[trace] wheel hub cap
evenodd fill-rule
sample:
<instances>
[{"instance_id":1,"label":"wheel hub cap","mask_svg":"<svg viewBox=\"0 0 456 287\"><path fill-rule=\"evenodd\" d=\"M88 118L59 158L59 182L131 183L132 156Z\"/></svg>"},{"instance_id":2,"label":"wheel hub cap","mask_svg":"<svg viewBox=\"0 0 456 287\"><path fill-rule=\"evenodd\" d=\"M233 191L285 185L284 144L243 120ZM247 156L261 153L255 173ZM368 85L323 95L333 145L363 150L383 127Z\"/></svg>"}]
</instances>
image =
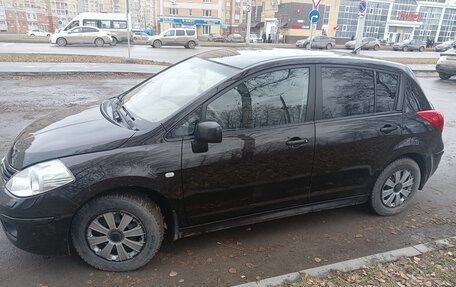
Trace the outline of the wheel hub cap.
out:
<instances>
[{"instance_id":1,"label":"wheel hub cap","mask_svg":"<svg viewBox=\"0 0 456 287\"><path fill-rule=\"evenodd\" d=\"M414 182L414 178L410 170L406 169L401 169L394 172L385 182L382 188L382 203L386 206L390 208L394 208L404 204L412 191L413 186Z\"/></svg>"},{"instance_id":2,"label":"wheel hub cap","mask_svg":"<svg viewBox=\"0 0 456 287\"><path fill-rule=\"evenodd\" d=\"M141 252L145 243L146 234L142 223L132 215L125 212L109 212L102 214L96 218L88 225L86 234L87 242L91 250L97 255L109 261L125 261L133 258Z\"/></svg>"}]
</instances>

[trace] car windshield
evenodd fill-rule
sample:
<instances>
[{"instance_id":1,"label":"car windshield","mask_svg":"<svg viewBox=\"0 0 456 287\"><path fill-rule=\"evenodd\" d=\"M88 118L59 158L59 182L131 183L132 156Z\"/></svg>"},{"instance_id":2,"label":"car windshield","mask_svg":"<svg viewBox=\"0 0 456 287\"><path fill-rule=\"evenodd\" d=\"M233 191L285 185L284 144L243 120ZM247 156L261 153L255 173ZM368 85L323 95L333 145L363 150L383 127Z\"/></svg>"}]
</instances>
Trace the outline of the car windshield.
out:
<instances>
[{"instance_id":1,"label":"car windshield","mask_svg":"<svg viewBox=\"0 0 456 287\"><path fill-rule=\"evenodd\" d=\"M125 107L128 111L145 120L151 122L160 122L183 107L202 94L226 79L235 74L240 70L195 57L174 66L160 73L124 95L122 99Z\"/></svg>"}]
</instances>

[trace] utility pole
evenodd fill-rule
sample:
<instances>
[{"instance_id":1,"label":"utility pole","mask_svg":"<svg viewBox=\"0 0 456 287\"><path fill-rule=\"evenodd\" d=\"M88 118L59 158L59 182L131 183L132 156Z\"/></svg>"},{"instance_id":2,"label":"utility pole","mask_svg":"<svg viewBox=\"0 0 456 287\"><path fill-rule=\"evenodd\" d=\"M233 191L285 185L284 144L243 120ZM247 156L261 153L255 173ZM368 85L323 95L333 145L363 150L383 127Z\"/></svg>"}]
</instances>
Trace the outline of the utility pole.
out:
<instances>
[{"instance_id":1,"label":"utility pole","mask_svg":"<svg viewBox=\"0 0 456 287\"><path fill-rule=\"evenodd\" d=\"M130 23L131 25L129 18L129 0L126 0L126 9L127 25L127 35L128 51L128 59L130 59Z\"/></svg>"},{"instance_id":2,"label":"utility pole","mask_svg":"<svg viewBox=\"0 0 456 287\"><path fill-rule=\"evenodd\" d=\"M251 0L248 0L248 3L246 8L247 12L247 18L246 35L246 44L249 45L250 43L250 39L251 21L251 3L252 3Z\"/></svg>"},{"instance_id":3,"label":"utility pole","mask_svg":"<svg viewBox=\"0 0 456 287\"><path fill-rule=\"evenodd\" d=\"M309 45L307 45L307 49L310 50L311 50L312 43L313 39L313 32L314 28L313 30L314 25L313 20L315 18L319 18L315 16L311 16L310 27L310 32Z\"/></svg>"}]
</instances>

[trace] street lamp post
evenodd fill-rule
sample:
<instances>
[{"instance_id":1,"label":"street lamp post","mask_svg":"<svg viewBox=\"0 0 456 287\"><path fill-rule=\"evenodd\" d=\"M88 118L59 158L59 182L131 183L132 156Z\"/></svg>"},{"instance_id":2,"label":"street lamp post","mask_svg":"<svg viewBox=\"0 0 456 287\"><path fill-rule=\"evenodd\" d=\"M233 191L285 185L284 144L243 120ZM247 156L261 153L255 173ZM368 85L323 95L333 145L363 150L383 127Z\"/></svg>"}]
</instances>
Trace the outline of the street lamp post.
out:
<instances>
[{"instance_id":1,"label":"street lamp post","mask_svg":"<svg viewBox=\"0 0 456 287\"><path fill-rule=\"evenodd\" d=\"M130 59L130 28L129 11L129 0L126 0L126 9L127 25L127 35L128 51L128 59Z\"/></svg>"},{"instance_id":2,"label":"street lamp post","mask_svg":"<svg viewBox=\"0 0 456 287\"><path fill-rule=\"evenodd\" d=\"M250 38L251 20L251 0L248 0L247 9L247 18L246 35L246 44L249 45L250 43Z\"/></svg>"}]
</instances>

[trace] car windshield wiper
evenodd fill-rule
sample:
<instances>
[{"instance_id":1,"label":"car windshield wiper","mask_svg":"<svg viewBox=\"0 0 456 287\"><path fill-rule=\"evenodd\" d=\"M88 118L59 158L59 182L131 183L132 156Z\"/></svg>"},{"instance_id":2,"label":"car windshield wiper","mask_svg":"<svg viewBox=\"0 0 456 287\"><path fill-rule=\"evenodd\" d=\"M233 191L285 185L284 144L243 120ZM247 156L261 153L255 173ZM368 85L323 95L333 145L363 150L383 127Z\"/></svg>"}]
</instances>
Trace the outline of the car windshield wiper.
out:
<instances>
[{"instance_id":1,"label":"car windshield wiper","mask_svg":"<svg viewBox=\"0 0 456 287\"><path fill-rule=\"evenodd\" d=\"M137 130L137 129L134 123L135 119L128 110L124 107L123 102L120 97L121 96L118 96L113 99L112 105L112 109L113 119L117 122L125 122L128 126L130 129ZM124 115L121 111L120 113L121 109L124 113Z\"/></svg>"}]
</instances>

